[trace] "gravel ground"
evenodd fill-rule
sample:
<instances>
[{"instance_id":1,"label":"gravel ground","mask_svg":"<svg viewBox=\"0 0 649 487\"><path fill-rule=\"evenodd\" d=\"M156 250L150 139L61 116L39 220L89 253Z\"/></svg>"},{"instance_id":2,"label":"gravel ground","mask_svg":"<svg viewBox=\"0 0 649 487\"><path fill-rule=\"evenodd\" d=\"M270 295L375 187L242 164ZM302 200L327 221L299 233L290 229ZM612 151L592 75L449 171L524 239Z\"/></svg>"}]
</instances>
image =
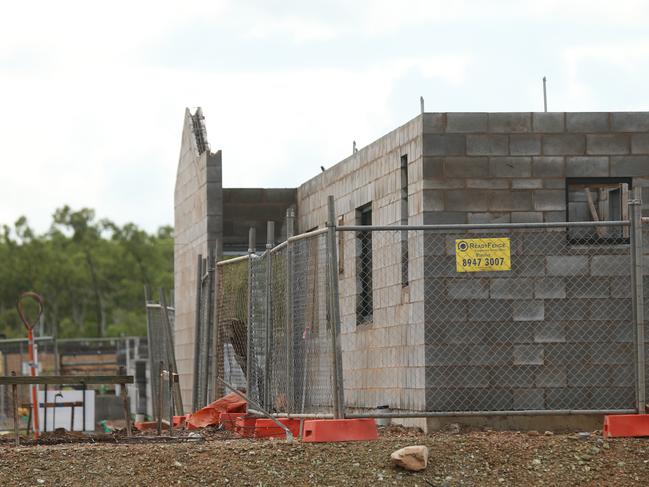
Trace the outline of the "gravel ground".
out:
<instances>
[{"instance_id":1,"label":"gravel ground","mask_svg":"<svg viewBox=\"0 0 649 487\"><path fill-rule=\"evenodd\" d=\"M583 439L576 435L550 435L515 432L483 432L421 434L415 431L394 428L383 432L379 441L328 444L236 439L221 433L207 435L206 441L190 443L125 444L105 442L91 444L64 443L41 446L10 446L6 441L0 445L0 486L142 486L193 485L264 486L379 486L383 485L416 486L561 486L614 486L649 485L649 439L619 439L606 441L594 433ZM391 466L388 455L397 448L421 443L429 448L429 466L424 472L410 473Z\"/></svg>"}]
</instances>

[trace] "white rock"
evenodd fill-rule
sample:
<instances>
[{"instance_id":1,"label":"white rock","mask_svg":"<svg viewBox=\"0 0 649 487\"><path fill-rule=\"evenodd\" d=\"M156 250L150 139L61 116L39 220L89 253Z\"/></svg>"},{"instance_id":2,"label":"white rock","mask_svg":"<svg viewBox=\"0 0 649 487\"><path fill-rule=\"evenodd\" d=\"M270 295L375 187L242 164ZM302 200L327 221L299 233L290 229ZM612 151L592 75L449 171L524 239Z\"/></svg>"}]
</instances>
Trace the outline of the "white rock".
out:
<instances>
[{"instance_id":1,"label":"white rock","mask_svg":"<svg viewBox=\"0 0 649 487\"><path fill-rule=\"evenodd\" d=\"M413 445L415 446L410 446L394 451L391 455L391 462L395 465L399 466L407 470L414 471L419 471L424 469L427 467L428 457L428 448L423 445Z\"/></svg>"}]
</instances>

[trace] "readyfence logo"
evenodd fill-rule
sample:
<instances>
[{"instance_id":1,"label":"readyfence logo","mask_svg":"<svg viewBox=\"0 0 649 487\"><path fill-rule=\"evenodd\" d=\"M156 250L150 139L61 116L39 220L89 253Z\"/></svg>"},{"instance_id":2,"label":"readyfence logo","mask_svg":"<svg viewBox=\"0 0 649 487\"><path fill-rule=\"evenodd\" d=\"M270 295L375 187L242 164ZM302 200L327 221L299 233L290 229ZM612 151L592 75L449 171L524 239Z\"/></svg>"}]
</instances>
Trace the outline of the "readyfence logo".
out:
<instances>
[{"instance_id":1,"label":"readyfence logo","mask_svg":"<svg viewBox=\"0 0 649 487\"><path fill-rule=\"evenodd\" d=\"M456 272L504 271L511 271L510 238L479 238L477 239L458 239L455 241L456 247Z\"/></svg>"}]
</instances>

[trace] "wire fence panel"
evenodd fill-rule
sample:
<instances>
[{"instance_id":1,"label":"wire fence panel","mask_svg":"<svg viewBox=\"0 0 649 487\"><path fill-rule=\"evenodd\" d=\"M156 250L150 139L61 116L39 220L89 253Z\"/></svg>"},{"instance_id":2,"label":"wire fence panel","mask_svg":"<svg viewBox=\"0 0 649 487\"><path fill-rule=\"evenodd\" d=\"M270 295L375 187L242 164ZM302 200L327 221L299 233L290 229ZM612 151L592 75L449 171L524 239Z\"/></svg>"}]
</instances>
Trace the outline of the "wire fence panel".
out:
<instances>
[{"instance_id":1,"label":"wire fence panel","mask_svg":"<svg viewBox=\"0 0 649 487\"><path fill-rule=\"evenodd\" d=\"M168 368L171 361L173 343L170 344L165 330L166 322L163 313L163 307L158 303L146 302L147 330L149 357L149 371L151 388L152 406L154 417L158 417L159 411L158 402L160 383L160 378L159 374L161 361L164 369ZM174 331L174 308L167 306L167 314L171 328L172 336ZM168 398L166 393L163 393L163 415L168 409Z\"/></svg>"},{"instance_id":2,"label":"wire fence panel","mask_svg":"<svg viewBox=\"0 0 649 487\"><path fill-rule=\"evenodd\" d=\"M608 229L604 225L595 232L580 232L577 239L564 228L517 229L509 228L483 230L467 228L460 231L425 231L423 235L423 261L411 260L410 276L423 275L423 294L412 292L408 299L423 301L423 316L412 314L407 319L414 326L421 321L423 328L423 361L417 361L416 347L398 351L388 327L377 343L369 343L366 349L370 369L380 366L380 371L359 370L370 382L373 374L384 374L388 382L391 377L383 366L407 368L410 359L424 366L425 409L432 412L459 411L624 410L635 408L635 370L636 352L631 291L631 259L629 246L620 227ZM355 316L357 330L386 328L403 305L401 251L402 231L357 232L353 265L356 283ZM386 363L378 354L397 355L406 354Z\"/></svg>"},{"instance_id":3,"label":"wire fence panel","mask_svg":"<svg viewBox=\"0 0 649 487\"><path fill-rule=\"evenodd\" d=\"M217 267L216 282L217 295L216 299L218 320L216 324L217 336L217 362L216 375L235 388L246 389L247 365L248 284L249 278L249 270L248 259L231 262L225 261ZM221 395L226 392L221 383L216 383L217 394Z\"/></svg>"},{"instance_id":4,"label":"wire fence panel","mask_svg":"<svg viewBox=\"0 0 649 487\"><path fill-rule=\"evenodd\" d=\"M251 399L264 408L268 408L266 389L266 376L267 354L266 350L268 309L267 279L268 267L268 253L261 256L253 256L250 261L249 296L250 302L249 317L250 321L249 330L248 359L250 376L247 380L249 388L248 394Z\"/></svg>"},{"instance_id":5,"label":"wire fence panel","mask_svg":"<svg viewBox=\"0 0 649 487\"><path fill-rule=\"evenodd\" d=\"M271 352L268 372L270 376L270 399L273 411L286 412L288 405L288 352L287 301L287 245L269 254L271 275L270 280L270 301L271 305L270 312L270 348Z\"/></svg>"},{"instance_id":6,"label":"wire fence panel","mask_svg":"<svg viewBox=\"0 0 649 487\"><path fill-rule=\"evenodd\" d=\"M331 339L331 326L328 319L327 306L327 277L328 273L327 258L327 240L325 234L298 240L291 245L291 291L292 299L291 308L293 333L291 354L293 359L293 392L291 400L292 413L331 413L333 409L333 351Z\"/></svg>"}]
</instances>

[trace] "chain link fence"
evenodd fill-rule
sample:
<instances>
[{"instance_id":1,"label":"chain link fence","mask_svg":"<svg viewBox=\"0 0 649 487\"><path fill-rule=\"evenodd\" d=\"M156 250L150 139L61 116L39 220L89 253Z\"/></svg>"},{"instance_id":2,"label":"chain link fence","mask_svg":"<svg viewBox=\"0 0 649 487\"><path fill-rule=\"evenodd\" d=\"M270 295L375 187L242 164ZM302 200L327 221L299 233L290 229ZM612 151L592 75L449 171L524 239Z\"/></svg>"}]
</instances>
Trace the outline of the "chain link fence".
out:
<instances>
[{"instance_id":1,"label":"chain link fence","mask_svg":"<svg viewBox=\"0 0 649 487\"><path fill-rule=\"evenodd\" d=\"M303 236L295 237L259 255L255 254L219 262L217 268L216 326L218 339L217 350L217 376L235 388L245 388L250 399L265 410L272 412L311 414L315 413L332 414L333 394L333 351L328 310L327 287L328 267L326 229Z\"/></svg>"},{"instance_id":2,"label":"chain link fence","mask_svg":"<svg viewBox=\"0 0 649 487\"><path fill-rule=\"evenodd\" d=\"M348 226L324 229L295 237L267 251L217 263L216 270L217 377L238 388L245 387L251 400L270 413L335 416L337 390L336 358L342 357L344 368L344 403L348 417L380 415L375 408L385 406L416 416L456 414L547 414L625 412L644 410L649 373L649 323L644 316L644 305L649 299L649 280L642 266L649 249L649 229L641 229L638 211L630 221L604 222L414 226Z\"/></svg>"}]
</instances>

